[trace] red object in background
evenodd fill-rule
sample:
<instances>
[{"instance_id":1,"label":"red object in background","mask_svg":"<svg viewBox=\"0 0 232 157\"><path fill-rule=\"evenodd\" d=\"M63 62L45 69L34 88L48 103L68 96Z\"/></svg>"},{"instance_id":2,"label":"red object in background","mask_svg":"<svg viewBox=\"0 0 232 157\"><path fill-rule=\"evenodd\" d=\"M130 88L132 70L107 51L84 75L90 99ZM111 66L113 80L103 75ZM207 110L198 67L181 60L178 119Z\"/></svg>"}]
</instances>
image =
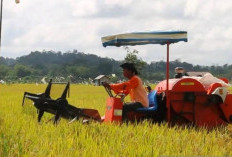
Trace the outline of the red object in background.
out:
<instances>
[{"instance_id":1,"label":"red object in background","mask_svg":"<svg viewBox=\"0 0 232 157\"><path fill-rule=\"evenodd\" d=\"M218 78L220 79L226 83L227 83L228 85L229 81L227 78L221 77L223 78Z\"/></svg>"},{"instance_id":2,"label":"red object in background","mask_svg":"<svg viewBox=\"0 0 232 157\"><path fill-rule=\"evenodd\" d=\"M107 99L106 105L106 109L105 113L104 122L117 122L121 123L122 121L122 112L123 104L121 100L121 98L109 97Z\"/></svg>"},{"instance_id":3,"label":"red object in background","mask_svg":"<svg viewBox=\"0 0 232 157\"><path fill-rule=\"evenodd\" d=\"M221 87L223 86L219 83L214 83L212 84L211 84L207 92L207 94L212 94L210 93L215 92L213 91L219 87Z\"/></svg>"},{"instance_id":4,"label":"red object in background","mask_svg":"<svg viewBox=\"0 0 232 157\"><path fill-rule=\"evenodd\" d=\"M227 121L231 123L232 121L232 112L231 114L232 110L232 104L231 106L232 102L232 94L228 94L226 98L224 103L220 105L221 110L222 110L225 117Z\"/></svg>"}]
</instances>

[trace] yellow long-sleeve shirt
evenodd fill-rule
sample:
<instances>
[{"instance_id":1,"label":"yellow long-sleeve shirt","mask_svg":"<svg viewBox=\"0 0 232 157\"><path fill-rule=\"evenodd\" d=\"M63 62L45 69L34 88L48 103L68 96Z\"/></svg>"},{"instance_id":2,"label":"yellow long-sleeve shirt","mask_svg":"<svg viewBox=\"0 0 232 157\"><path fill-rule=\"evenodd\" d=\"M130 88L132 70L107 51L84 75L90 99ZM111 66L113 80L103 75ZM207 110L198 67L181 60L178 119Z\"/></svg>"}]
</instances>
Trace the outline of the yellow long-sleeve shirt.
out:
<instances>
[{"instance_id":1,"label":"yellow long-sleeve shirt","mask_svg":"<svg viewBox=\"0 0 232 157\"><path fill-rule=\"evenodd\" d=\"M136 75L129 80L125 82L117 84L111 84L110 86L112 90L116 93L118 93L122 92L126 94L130 94L131 101L134 102L140 102L144 107L148 107L148 100L146 91L142 84L142 80Z\"/></svg>"}]
</instances>

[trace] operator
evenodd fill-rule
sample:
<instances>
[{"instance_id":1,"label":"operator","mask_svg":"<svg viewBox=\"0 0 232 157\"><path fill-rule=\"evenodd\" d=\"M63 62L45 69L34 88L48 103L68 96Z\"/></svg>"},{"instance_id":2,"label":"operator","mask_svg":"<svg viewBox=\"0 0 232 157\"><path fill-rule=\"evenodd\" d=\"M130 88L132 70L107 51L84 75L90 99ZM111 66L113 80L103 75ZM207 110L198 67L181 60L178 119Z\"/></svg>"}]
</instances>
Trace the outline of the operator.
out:
<instances>
[{"instance_id":1,"label":"operator","mask_svg":"<svg viewBox=\"0 0 232 157\"><path fill-rule=\"evenodd\" d=\"M182 78L184 75L184 68L180 67L176 67L175 70L175 74L174 78Z\"/></svg>"},{"instance_id":2,"label":"operator","mask_svg":"<svg viewBox=\"0 0 232 157\"><path fill-rule=\"evenodd\" d=\"M127 81L122 83L114 84L103 83L103 87L104 86L111 89L117 94L119 93L130 94L130 96L131 102L127 103L124 103L123 107L122 118L124 120L126 120L127 114L129 112L134 111L138 108L145 107L146 109L149 105L148 104L148 100L146 91L144 87L143 86L142 80L137 76L138 74L138 73L133 63L125 63L119 66L123 68L123 75L129 80Z\"/></svg>"},{"instance_id":3,"label":"operator","mask_svg":"<svg viewBox=\"0 0 232 157\"><path fill-rule=\"evenodd\" d=\"M174 78L182 78L184 76L188 76L188 75L185 71L183 67L176 67L175 70L175 74Z\"/></svg>"}]
</instances>

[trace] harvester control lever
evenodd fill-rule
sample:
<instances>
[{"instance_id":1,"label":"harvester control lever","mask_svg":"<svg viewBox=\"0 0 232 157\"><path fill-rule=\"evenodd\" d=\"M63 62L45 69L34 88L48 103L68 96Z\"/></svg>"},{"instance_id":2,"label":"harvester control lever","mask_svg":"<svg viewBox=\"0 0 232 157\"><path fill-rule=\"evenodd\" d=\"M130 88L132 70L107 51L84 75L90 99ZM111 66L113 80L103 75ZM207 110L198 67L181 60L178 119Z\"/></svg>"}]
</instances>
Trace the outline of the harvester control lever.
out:
<instances>
[{"instance_id":1,"label":"harvester control lever","mask_svg":"<svg viewBox=\"0 0 232 157\"><path fill-rule=\"evenodd\" d=\"M113 95L110 88L106 86L104 86L105 81L104 83L103 81L102 84L110 97L113 97Z\"/></svg>"}]
</instances>

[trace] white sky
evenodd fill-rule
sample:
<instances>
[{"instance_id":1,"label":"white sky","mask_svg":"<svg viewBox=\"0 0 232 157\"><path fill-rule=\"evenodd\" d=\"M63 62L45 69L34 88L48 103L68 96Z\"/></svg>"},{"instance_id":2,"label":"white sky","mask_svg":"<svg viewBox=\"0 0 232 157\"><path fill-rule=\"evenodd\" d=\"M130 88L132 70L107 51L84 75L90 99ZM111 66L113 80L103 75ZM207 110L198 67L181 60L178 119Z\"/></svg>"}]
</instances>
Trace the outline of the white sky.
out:
<instances>
[{"instance_id":1,"label":"white sky","mask_svg":"<svg viewBox=\"0 0 232 157\"><path fill-rule=\"evenodd\" d=\"M170 46L170 60L179 59L193 64L208 65L217 65L232 64L232 0L127 0L20 0L20 4L16 4L14 0L4 0L3 7L2 46L0 56L13 58L28 54L32 51L39 50L39 51L50 50L66 52L75 49L82 52L95 54L104 57L109 57L117 60L121 60L125 57L126 52L123 48L111 47L104 48L101 43L101 37L108 35L137 31L175 30L182 30L188 32L188 43L180 42ZM134 48L139 50L139 56L144 60L148 62L153 61L166 60L166 47L159 45L146 45L142 46L131 47L132 51Z\"/></svg>"}]
</instances>

